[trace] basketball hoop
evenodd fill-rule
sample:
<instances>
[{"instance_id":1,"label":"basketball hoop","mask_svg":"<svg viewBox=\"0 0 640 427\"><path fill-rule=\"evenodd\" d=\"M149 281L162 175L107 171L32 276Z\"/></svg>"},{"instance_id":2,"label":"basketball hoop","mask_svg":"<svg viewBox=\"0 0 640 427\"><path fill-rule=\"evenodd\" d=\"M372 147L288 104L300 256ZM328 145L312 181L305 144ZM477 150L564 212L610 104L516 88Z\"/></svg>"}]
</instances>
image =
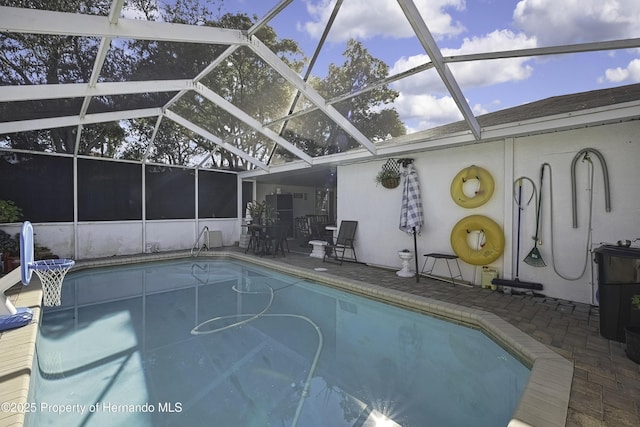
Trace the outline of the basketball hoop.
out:
<instances>
[{"instance_id":1,"label":"basketball hoop","mask_svg":"<svg viewBox=\"0 0 640 427\"><path fill-rule=\"evenodd\" d=\"M34 270L40 279L43 291L44 305L50 307L61 305L61 291L63 280L68 271L76 262L70 259L52 259L50 260L40 260L32 262L28 267Z\"/></svg>"},{"instance_id":2,"label":"basketball hoop","mask_svg":"<svg viewBox=\"0 0 640 427\"><path fill-rule=\"evenodd\" d=\"M66 274L76 261L70 259L34 260L34 251L33 228L29 221L25 221L22 226L20 236L20 271L15 272L20 274L10 273L0 279L0 331L26 326L33 321L33 310L28 307L15 307L4 292L15 285L19 275L23 285L28 285L34 270L39 277L42 284L45 306L59 306L61 302L61 289L63 280Z\"/></svg>"},{"instance_id":3,"label":"basketball hoop","mask_svg":"<svg viewBox=\"0 0 640 427\"><path fill-rule=\"evenodd\" d=\"M45 306L59 306L61 303L61 289L63 280L68 271L76 262L70 259L64 259L34 260L33 228L29 221L24 221L20 236L21 240L20 248L21 254L21 277L23 285L28 285L34 270L40 279L42 286Z\"/></svg>"}]
</instances>

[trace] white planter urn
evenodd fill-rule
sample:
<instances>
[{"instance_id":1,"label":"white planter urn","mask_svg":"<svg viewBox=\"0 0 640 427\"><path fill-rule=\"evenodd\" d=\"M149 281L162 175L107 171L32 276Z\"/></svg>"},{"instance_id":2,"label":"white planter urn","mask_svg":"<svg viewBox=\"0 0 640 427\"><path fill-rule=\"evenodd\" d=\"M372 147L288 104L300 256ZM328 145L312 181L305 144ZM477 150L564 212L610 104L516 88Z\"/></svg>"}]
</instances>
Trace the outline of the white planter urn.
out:
<instances>
[{"instance_id":1,"label":"white planter urn","mask_svg":"<svg viewBox=\"0 0 640 427\"><path fill-rule=\"evenodd\" d=\"M413 252L398 251L398 255L402 261L402 266L401 270L397 271L396 274L401 277L414 277L416 272L411 271L409 267L410 267L410 262L413 258Z\"/></svg>"}]
</instances>

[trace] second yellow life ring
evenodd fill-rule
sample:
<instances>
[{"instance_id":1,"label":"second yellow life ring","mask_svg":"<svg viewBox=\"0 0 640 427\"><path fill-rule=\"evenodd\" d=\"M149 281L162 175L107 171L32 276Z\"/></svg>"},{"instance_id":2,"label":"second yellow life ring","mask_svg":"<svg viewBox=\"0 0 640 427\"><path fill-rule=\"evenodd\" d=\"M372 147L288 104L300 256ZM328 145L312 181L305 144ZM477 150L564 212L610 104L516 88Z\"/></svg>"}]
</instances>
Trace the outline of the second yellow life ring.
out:
<instances>
[{"instance_id":1,"label":"second yellow life ring","mask_svg":"<svg viewBox=\"0 0 640 427\"><path fill-rule=\"evenodd\" d=\"M485 169L479 166L471 165L458 173L452 180L450 192L455 203L464 208L475 208L480 206L487 202L492 196L495 186L494 180L489 172ZM463 190L463 186L466 181L472 179L477 179L479 182L479 187L473 197L468 197Z\"/></svg>"},{"instance_id":2,"label":"second yellow life ring","mask_svg":"<svg viewBox=\"0 0 640 427\"><path fill-rule=\"evenodd\" d=\"M505 243L503 231L497 223L488 217L480 215L471 215L462 219L453 227L450 239L452 248L456 255L462 260L473 265L486 265L491 263L498 259L503 253ZM467 235L473 231L478 231L484 235L483 241L480 244L478 249L472 248L469 244Z\"/></svg>"}]
</instances>

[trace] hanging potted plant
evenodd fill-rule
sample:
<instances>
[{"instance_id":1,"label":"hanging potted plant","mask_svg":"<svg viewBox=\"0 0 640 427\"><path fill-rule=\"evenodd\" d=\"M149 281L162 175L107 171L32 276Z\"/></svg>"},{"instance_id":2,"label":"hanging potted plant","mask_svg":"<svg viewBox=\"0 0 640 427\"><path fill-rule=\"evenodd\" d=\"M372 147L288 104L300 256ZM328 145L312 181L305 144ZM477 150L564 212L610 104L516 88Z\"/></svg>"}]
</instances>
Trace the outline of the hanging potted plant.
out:
<instances>
[{"instance_id":1,"label":"hanging potted plant","mask_svg":"<svg viewBox=\"0 0 640 427\"><path fill-rule=\"evenodd\" d=\"M632 296L631 304L632 306L630 324L625 327L625 340L626 342L625 351L628 357L636 363L640 364L640 294L636 294Z\"/></svg>"},{"instance_id":2,"label":"hanging potted plant","mask_svg":"<svg viewBox=\"0 0 640 427\"><path fill-rule=\"evenodd\" d=\"M383 168L383 169L379 171L375 178L375 182L382 185L383 187L391 189L397 187L400 183L400 173L397 171Z\"/></svg>"},{"instance_id":3,"label":"hanging potted plant","mask_svg":"<svg viewBox=\"0 0 640 427\"><path fill-rule=\"evenodd\" d=\"M399 167L398 162L393 159L388 159L377 174L375 178L375 182L382 185L383 187L391 189L396 188L400 183L400 179L401 175Z\"/></svg>"}]
</instances>

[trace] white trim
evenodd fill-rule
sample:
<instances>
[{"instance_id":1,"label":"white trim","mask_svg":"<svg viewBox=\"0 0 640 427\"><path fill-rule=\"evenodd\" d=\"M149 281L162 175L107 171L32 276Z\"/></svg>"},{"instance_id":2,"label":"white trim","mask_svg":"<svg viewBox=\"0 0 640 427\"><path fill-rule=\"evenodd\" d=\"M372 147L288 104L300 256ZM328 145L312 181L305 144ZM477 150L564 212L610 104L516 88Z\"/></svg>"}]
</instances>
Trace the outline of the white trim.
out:
<instances>
[{"instance_id":1,"label":"white trim","mask_svg":"<svg viewBox=\"0 0 640 427\"><path fill-rule=\"evenodd\" d=\"M332 106L327 104L326 100L317 92L295 72L289 67L266 46L255 37L251 37L251 49L288 81L297 88L300 92L320 109L324 113L371 153L376 154L377 149L375 145L340 113Z\"/></svg>"},{"instance_id":2,"label":"white trim","mask_svg":"<svg viewBox=\"0 0 640 427\"><path fill-rule=\"evenodd\" d=\"M400 6L426 52L433 63L442 80L459 109L477 141L481 139L481 131L480 126L463 93L447 64L444 62L442 54L425 22L417 8L412 0L397 0Z\"/></svg>"},{"instance_id":3,"label":"white trim","mask_svg":"<svg viewBox=\"0 0 640 427\"><path fill-rule=\"evenodd\" d=\"M212 27L128 19L119 19L117 24L112 24L106 16L87 15L41 10L0 6L0 29L5 32L58 35L65 36L97 37L194 43L230 45L235 44L246 45L250 42L244 32L237 30Z\"/></svg>"},{"instance_id":4,"label":"white trim","mask_svg":"<svg viewBox=\"0 0 640 427\"><path fill-rule=\"evenodd\" d=\"M478 61L486 60L541 56L591 52L610 50L630 49L640 47L640 38L635 38L631 39L627 39L598 42L553 46L534 48L503 51L489 52L443 57L444 62L448 63Z\"/></svg>"},{"instance_id":5,"label":"white trim","mask_svg":"<svg viewBox=\"0 0 640 427\"><path fill-rule=\"evenodd\" d=\"M166 110L165 116L184 127L205 138L238 156L260 168L268 171L268 166L260 161L234 146L221 140L221 139L204 129L196 125L172 111Z\"/></svg>"},{"instance_id":6,"label":"white trim","mask_svg":"<svg viewBox=\"0 0 640 427\"><path fill-rule=\"evenodd\" d=\"M200 83L196 83L195 87L195 91L213 103L221 107L230 114L237 118L277 144L304 161L310 164L314 161L311 157L280 136L272 130L263 126L262 124L228 101L216 93Z\"/></svg>"},{"instance_id":7,"label":"white trim","mask_svg":"<svg viewBox=\"0 0 640 427\"><path fill-rule=\"evenodd\" d=\"M108 122L123 120L157 116L163 112L160 108L151 108L149 109L128 110L113 112L89 114L82 118L78 116L71 116L41 119L28 120L0 123L0 134L57 128Z\"/></svg>"},{"instance_id":8,"label":"white trim","mask_svg":"<svg viewBox=\"0 0 640 427\"><path fill-rule=\"evenodd\" d=\"M48 84L34 85L6 86L0 86L0 99L4 102L50 99L59 99L81 97L103 96L148 93L181 91L193 89L193 82L189 79L181 80L162 80L119 82L109 82L97 83L93 86L87 83Z\"/></svg>"}]
</instances>

